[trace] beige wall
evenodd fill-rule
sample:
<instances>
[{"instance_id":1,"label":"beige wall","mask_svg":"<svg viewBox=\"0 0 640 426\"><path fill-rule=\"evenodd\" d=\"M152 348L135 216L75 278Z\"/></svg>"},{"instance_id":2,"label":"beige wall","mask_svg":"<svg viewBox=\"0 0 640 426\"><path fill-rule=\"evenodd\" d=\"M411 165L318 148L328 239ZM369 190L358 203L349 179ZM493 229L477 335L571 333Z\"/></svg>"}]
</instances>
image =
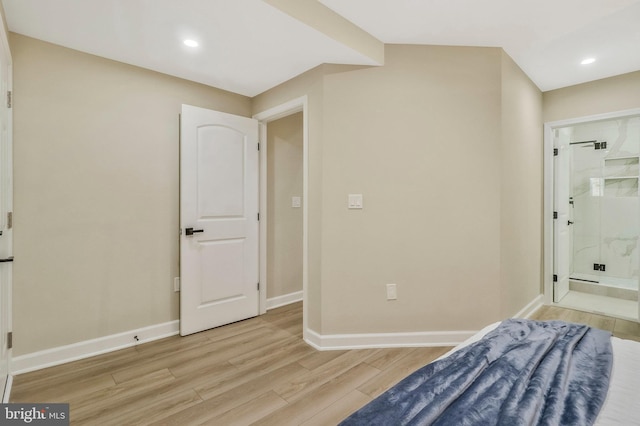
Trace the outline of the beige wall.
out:
<instances>
[{"instance_id":1,"label":"beige wall","mask_svg":"<svg viewBox=\"0 0 640 426\"><path fill-rule=\"evenodd\" d=\"M548 122L626 110L640 107L640 71L630 73L546 92L543 97L544 122Z\"/></svg>"},{"instance_id":2,"label":"beige wall","mask_svg":"<svg viewBox=\"0 0 640 426\"><path fill-rule=\"evenodd\" d=\"M303 181L303 114L300 112L269 123L267 127L267 267L267 299L302 291L302 265L303 221L302 208L292 208L292 197L296 196L302 199Z\"/></svg>"},{"instance_id":3,"label":"beige wall","mask_svg":"<svg viewBox=\"0 0 640 426\"><path fill-rule=\"evenodd\" d=\"M178 116L181 104L185 103L246 116L250 115L250 99L242 96L12 34L11 45L14 63L14 167L15 173L14 294L14 354L18 355L178 319L178 294L172 291L172 278L178 275L179 188L178 183Z\"/></svg>"},{"instance_id":4,"label":"beige wall","mask_svg":"<svg viewBox=\"0 0 640 426\"><path fill-rule=\"evenodd\" d=\"M251 99L19 36L12 35L15 82L15 234L14 319L17 355L177 319L178 295L172 291L172 278L178 275L178 113L182 102L247 116L255 114L301 96L307 96L309 137L309 235L308 326L321 334L475 329L519 310L539 293L539 235L541 150L539 93L499 48L387 45L385 67L321 66ZM348 193L364 193L364 210L347 210ZM385 301L385 283L398 284L398 301ZM531 227L524 231L518 218L523 216ZM518 195L519 205L510 202Z\"/></svg>"},{"instance_id":5,"label":"beige wall","mask_svg":"<svg viewBox=\"0 0 640 426\"><path fill-rule=\"evenodd\" d=\"M542 93L504 51L502 57L502 110L501 214L501 318L513 316L542 292L542 249L543 173Z\"/></svg>"},{"instance_id":6,"label":"beige wall","mask_svg":"<svg viewBox=\"0 0 640 426\"><path fill-rule=\"evenodd\" d=\"M252 100L255 113L305 94L309 95L311 122L309 132L312 212L316 228L308 243L320 251L310 254L310 262L317 266L308 296L309 309L318 309L309 325L314 331L324 334L474 329L515 313L540 294L541 176L541 94L501 49L387 45L385 67L323 66ZM364 194L364 210L347 210L348 193ZM386 301L386 283L398 284L398 301ZM524 231L518 216L523 215L529 227ZM524 183L525 194L518 193L517 183ZM516 195L520 204L512 203Z\"/></svg>"},{"instance_id":7,"label":"beige wall","mask_svg":"<svg viewBox=\"0 0 640 426\"><path fill-rule=\"evenodd\" d=\"M499 302L500 230L500 49L388 45L385 52L386 66L329 74L324 79L323 151L322 334L474 329L497 319ZM347 210L348 193L363 193L364 210ZM386 283L397 283L398 301L386 301Z\"/></svg>"}]
</instances>

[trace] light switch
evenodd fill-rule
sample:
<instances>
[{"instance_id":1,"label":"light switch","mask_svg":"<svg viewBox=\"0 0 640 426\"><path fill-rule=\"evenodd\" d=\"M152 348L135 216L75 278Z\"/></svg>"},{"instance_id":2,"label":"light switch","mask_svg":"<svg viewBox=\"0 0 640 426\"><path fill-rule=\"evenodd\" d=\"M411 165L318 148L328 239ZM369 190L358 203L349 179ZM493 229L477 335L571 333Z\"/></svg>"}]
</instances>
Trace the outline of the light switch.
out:
<instances>
[{"instance_id":1,"label":"light switch","mask_svg":"<svg viewBox=\"0 0 640 426\"><path fill-rule=\"evenodd\" d=\"M292 199L292 208L300 208L301 206L301 197L297 196L293 196Z\"/></svg>"},{"instance_id":2,"label":"light switch","mask_svg":"<svg viewBox=\"0 0 640 426\"><path fill-rule=\"evenodd\" d=\"M348 197L348 208L351 209L362 209L363 207L363 195L361 194L349 194Z\"/></svg>"}]
</instances>

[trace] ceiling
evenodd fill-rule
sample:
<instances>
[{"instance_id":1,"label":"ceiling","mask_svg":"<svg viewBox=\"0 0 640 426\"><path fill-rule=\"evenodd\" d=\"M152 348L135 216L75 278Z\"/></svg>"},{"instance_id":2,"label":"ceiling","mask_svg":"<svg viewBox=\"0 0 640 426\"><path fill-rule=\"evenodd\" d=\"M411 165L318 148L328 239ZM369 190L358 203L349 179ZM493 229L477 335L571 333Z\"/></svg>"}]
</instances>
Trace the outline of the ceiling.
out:
<instances>
[{"instance_id":1,"label":"ceiling","mask_svg":"<svg viewBox=\"0 0 640 426\"><path fill-rule=\"evenodd\" d=\"M161 72L249 96L254 96L322 63L379 65L380 61L351 39L369 42L503 47L542 91L640 70L640 0L276 0L2 0L8 26L11 31L81 51ZM186 37L198 41L199 47L190 48L181 43ZM585 66L579 62L586 57L597 58L593 64ZM300 7L314 10L305 17Z\"/></svg>"}]
</instances>

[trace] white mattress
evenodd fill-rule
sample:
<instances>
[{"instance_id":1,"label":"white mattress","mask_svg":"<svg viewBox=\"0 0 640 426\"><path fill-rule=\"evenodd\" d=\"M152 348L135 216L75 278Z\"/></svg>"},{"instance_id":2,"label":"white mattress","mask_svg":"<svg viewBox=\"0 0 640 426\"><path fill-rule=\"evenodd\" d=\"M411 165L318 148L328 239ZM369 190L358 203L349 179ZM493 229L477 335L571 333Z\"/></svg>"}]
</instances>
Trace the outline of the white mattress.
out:
<instances>
[{"instance_id":1,"label":"white mattress","mask_svg":"<svg viewBox=\"0 0 640 426\"><path fill-rule=\"evenodd\" d=\"M640 342L612 337L613 359L612 375L609 390L604 404L595 424L603 426L618 425L640 425Z\"/></svg>"},{"instance_id":2,"label":"white mattress","mask_svg":"<svg viewBox=\"0 0 640 426\"><path fill-rule=\"evenodd\" d=\"M625 426L640 425L640 342L612 337L613 363L610 385L605 402L596 420L595 425L602 426L625 425ZM439 358L445 357L454 352L479 340L486 334L498 326L501 322L496 322L486 327Z\"/></svg>"}]
</instances>

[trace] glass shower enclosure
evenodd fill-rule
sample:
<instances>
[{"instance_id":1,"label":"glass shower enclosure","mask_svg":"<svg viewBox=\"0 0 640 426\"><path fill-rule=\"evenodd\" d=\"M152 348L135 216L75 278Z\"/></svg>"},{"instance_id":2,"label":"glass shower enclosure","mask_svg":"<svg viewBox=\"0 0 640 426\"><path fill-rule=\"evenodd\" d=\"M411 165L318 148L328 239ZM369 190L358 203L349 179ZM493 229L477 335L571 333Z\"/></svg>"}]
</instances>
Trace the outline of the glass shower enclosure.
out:
<instances>
[{"instance_id":1,"label":"glass shower enclosure","mask_svg":"<svg viewBox=\"0 0 640 426\"><path fill-rule=\"evenodd\" d=\"M557 154L554 158L555 175L554 226L554 302L580 309L633 319L638 319L638 288L640 265L639 239L640 235L640 201L639 194L640 158L640 117L626 117L620 119L587 123L555 129L555 145Z\"/></svg>"}]
</instances>

